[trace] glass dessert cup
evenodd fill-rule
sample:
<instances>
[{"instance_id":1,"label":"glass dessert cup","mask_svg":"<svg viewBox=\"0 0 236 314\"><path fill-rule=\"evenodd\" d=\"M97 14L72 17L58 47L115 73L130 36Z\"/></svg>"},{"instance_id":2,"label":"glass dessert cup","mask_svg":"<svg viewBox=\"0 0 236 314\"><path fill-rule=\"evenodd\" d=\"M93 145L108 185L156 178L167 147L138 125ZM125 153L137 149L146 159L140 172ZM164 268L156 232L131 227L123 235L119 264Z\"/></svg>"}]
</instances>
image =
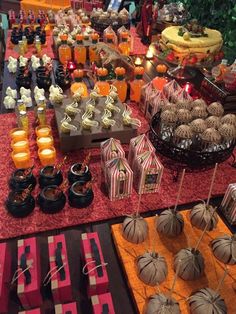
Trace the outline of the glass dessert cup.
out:
<instances>
[{"instance_id":1,"label":"glass dessert cup","mask_svg":"<svg viewBox=\"0 0 236 314\"><path fill-rule=\"evenodd\" d=\"M80 208L84 208L89 206L92 202L94 198L94 194L92 189L90 188L85 188L86 182L82 181L76 181L78 182L74 182L68 191L68 197L69 203L71 207Z\"/></svg>"},{"instance_id":2,"label":"glass dessert cup","mask_svg":"<svg viewBox=\"0 0 236 314\"><path fill-rule=\"evenodd\" d=\"M27 169L22 168L15 171L14 171L9 181L9 187L13 190L17 190L15 191L27 189L30 185L30 189L31 191L35 188L36 184L36 179L33 174L31 168Z\"/></svg>"},{"instance_id":3,"label":"glass dessert cup","mask_svg":"<svg viewBox=\"0 0 236 314\"><path fill-rule=\"evenodd\" d=\"M61 186L59 185L63 182L63 178L61 170L58 170L53 167L55 166L46 166L40 170L39 182L40 188L43 188L50 185Z\"/></svg>"},{"instance_id":4,"label":"glass dessert cup","mask_svg":"<svg viewBox=\"0 0 236 314\"><path fill-rule=\"evenodd\" d=\"M38 203L42 211L47 214L53 214L61 211L64 207L66 202L66 198L63 192L55 185L51 185L43 188L43 189L38 196Z\"/></svg>"},{"instance_id":5,"label":"glass dessert cup","mask_svg":"<svg viewBox=\"0 0 236 314\"><path fill-rule=\"evenodd\" d=\"M22 200L22 194L23 190L18 190L20 191L12 191L10 192L6 201L6 208L9 213L14 217L18 218L22 218L27 216L34 210L35 206L35 201L33 197L30 194L26 196L26 198Z\"/></svg>"},{"instance_id":6,"label":"glass dessert cup","mask_svg":"<svg viewBox=\"0 0 236 314\"><path fill-rule=\"evenodd\" d=\"M68 179L70 183L71 184L72 184L77 181L81 181L86 182L91 181L92 176L91 175L90 171L87 165L86 164L85 169L82 173L81 170L82 165L81 163L77 163L72 165L68 173Z\"/></svg>"}]
</instances>

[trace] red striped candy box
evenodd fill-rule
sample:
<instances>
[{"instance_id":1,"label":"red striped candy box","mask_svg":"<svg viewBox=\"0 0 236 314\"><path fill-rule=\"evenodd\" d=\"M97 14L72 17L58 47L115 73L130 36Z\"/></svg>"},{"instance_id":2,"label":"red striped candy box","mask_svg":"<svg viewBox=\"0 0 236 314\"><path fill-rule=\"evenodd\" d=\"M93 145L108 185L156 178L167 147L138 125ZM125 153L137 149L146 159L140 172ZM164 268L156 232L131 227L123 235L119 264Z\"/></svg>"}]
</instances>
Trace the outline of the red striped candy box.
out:
<instances>
[{"instance_id":1,"label":"red striped candy box","mask_svg":"<svg viewBox=\"0 0 236 314\"><path fill-rule=\"evenodd\" d=\"M41 310L39 309L32 309L34 310L29 310L18 312L18 314L41 314Z\"/></svg>"},{"instance_id":2,"label":"red striped candy box","mask_svg":"<svg viewBox=\"0 0 236 314\"><path fill-rule=\"evenodd\" d=\"M9 287L11 279L11 257L8 246L6 243L0 243L0 313L8 313L9 290Z\"/></svg>"},{"instance_id":3,"label":"red striped candy box","mask_svg":"<svg viewBox=\"0 0 236 314\"><path fill-rule=\"evenodd\" d=\"M122 199L130 196L132 192L133 178L133 172L130 167L126 159L124 158L114 158L106 163L105 165L106 169L105 174L106 174L105 178L105 182L108 190L108 194L111 201L117 200L118 199Z\"/></svg>"},{"instance_id":4,"label":"red striped candy box","mask_svg":"<svg viewBox=\"0 0 236 314\"><path fill-rule=\"evenodd\" d=\"M130 140L129 150L128 159L129 164L133 170L133 163L137 155L138 155L146 151L155 152L155 149L150 141L145 134L142 134Z\"/></svg>"},{"instance_id":5,"label":"red striped candy box","mask_svg":"<svg viewBox=\"0 0 236 314\"><path fill-rule=\"evenodd\" d=\"M81 236L81 248L82 258L84 262L83 273L88 276L88 295L90 296L104 293L108 291L108 287L109 281L107 272L106 268L106 264L103 256L99 238L97 232L93 233L83 233Z\"/></svg>"},{"instance_id":6,"label":"red striped candy box","mask_svg":"<svg viewBox=\"0 0 236 314\"><path fill-rule=\"evenodd\" d=\"M236 222L236 183L231 183L233 184L229 184L221 204L220 207L222 211L227 219L231 224L235 224Z\"/></svg>"},{"instance_id":7,"label":"red striped candy box","mask_svg":"<svg viewBox=\"0 0 236 314\"><path fill-rule=\"evenodd\" d=\"M143 153L138 155L135 160L133 169L134 173L134 186L138 194L150 193L154 193L158 191L160 186L162 176L164 167L163 166L159 160L154 152L147 151Z\"/></svg>"},{"instance_id":8,"label":"red striped candy box","mask_svg":"<svg viewBox=\"0 0 236 314\"><path fill-rule=\"evenodd\" d=\"M66 245L64 234L60 234L60 235L48 237L49 258L50 264L50 270L48 274L51 281L51 288L54 301L55 304L68 302L72 300L72 291L70 273ZM44 280L45 284L47 283L46 277Z\"/></svg>"},{"instance_id":9,"label":"red striped candy box","mask_svg":"<svg viewBox=\"0 0 236 314\"><path fill-rule=\"evenodd\" d=\"M17 293L21 303L24 309L30 309L36 307L40 307L42 303L42 297L40 292L41 284L41 278L40 257L40 253L36 236L31 238L18 240L17 244L18 248L18 269L16 275L18 277L17 288Z\"/></svg>"},{"instance_id":10,"label":"red striped candy box","mask_svg":"<svg viewBox=\"0 0 236 314\"><path fill-rule=\"evenodd\" d=\"M125 153L121 144L119 140L117 139L111 138L101 143L101 166L103 170L106 162L114 158L120 157L124 157L125 159Z\"/></svg>"},{"instance_id":11,"label":"red striped candy box","mask_svg":"<svg viewBox=\"0 0 236 314\"><path fill-rule=\"evenodd\" d=\"M55 305L55 314L78 314L76 302L72 302L74 303L63 304L59 304Z\"/></svg>"},{"instance_id":12,"label":"red striped candy box","mask_svg":"<svg viewBox=\"0 0 236 314\"><path fill-rule=\"evenodd\" d=\"M112 297L110 293L106 293L104 294L96 295L91 297L92 306L93 312L93 314L99 314L104 313L111 314L115 314L115 312L113 304Z\"/></svg>"}]
</instances>

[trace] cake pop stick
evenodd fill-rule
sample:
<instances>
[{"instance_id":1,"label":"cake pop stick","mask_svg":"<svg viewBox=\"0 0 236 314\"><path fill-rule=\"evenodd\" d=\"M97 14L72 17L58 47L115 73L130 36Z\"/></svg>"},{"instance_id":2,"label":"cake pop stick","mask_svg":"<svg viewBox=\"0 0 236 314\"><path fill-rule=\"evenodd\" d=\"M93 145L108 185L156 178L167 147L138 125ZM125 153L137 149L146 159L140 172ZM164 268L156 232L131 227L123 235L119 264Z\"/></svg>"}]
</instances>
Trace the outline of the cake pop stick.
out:
<instances>
[{"instance_id":1,"label":"cake pop stick","mask_svg":"<svg viewBox=\"0 0 236 314\"><path fill-rule=\"evenodd\" d=\"M198 249L199 245L203 238L203 237L205 234L207 230L209 223L210 225L211 219L215 213L215 212L217 208L217 206L212 212L210 218L203 231L199 239L198 240L198 241L195 247L195 251Z\"/></svg>"},{"instance_id":2,"label":"cake pop stick","mask_svg":"<svg viewBox=\"0 0 236 314\"><path fill-rule=\"evenodd\" d=\"M218 163L216 163L215 166L212 178L209 192L207 201L206 206L210 205L209 204L210 199L212 192L213 186L215 179L217 169L218 165Z\"/></svg>"},{"instance_id":3,"label":"cake pop stick","mask_svg":"<svg viewBox=\"0 0 236 314\"><path fill-rule=\"evenodd\" d=\"M177 279L180 267L181 260L179 260L178 263L174 278L171 289L169 294L169 298L170 300L174 291L175 286Z\"/></svg>"},{"instance_id":4,"label":"cake pop stick","mask_svg":"<svg viewBox=\"0 0 236 314\"><path fill-rule=\"evenodd\" d=\"M187 169L183 169L183 171L181 177L180 183L177 196L175 206L173 211L175 212L178 205L179 200L182 188L184 176L185 176L185 170Z\"/></svg>"},{"instance_id":5,"label":"cake pop stick","mask_svg":"<svg viewBox=\"0 0 236 314\"><path fill-rule=\"evenodd\" d=\"M138 204L136 212L137 217L139 214L140 209L141 199L142 193L140 193L139 196Z\"/></svg>"},{"instance_id":6,"label":"cake pop stick","mask_svg":"<svg viewBox=\"0 0 236 314\"><path fill-rule=\"evenodd\" d=\"M228 267L226 267L224 272L221 278L215 291L217 292L215 293L219 293L219 291L221 288L225 278L228 274L229 270L228 271Z\"/></svg>"}]
</instances>

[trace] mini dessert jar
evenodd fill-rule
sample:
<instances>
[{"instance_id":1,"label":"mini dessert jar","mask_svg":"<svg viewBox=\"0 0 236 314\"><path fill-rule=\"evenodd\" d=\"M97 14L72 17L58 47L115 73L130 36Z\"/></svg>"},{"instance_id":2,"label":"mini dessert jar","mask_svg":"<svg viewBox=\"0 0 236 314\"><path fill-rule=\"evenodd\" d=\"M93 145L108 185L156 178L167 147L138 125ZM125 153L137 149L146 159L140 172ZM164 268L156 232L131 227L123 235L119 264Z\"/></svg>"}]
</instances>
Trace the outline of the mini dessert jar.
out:
<instances>
[{"instance_id":1,"label":"mini dessert jar","mask_svg":"<svg viewBox=\"0 0 236 314\"><path fill-rule=\"evenodd\" d=\"M88 166L86 164L84 171L81 171L82 165L81 163L77 163L72 165L68 173L68 179L70 183L71 184L72 184L77 181L81 181L86 182L91 181L91 179L92 177Z\"/></svg>"},{"instance_id":2,"label":"mini dessert jar","mask_svg":"<svg viewBox=\"0 0 236 314\"><path fill-rule=\"evenodd\" d=\"M50 166L50 165L45 167L40 170L39 181L40 188L43 188L50 185L60 186L60 185L63 181L63 176L61 170L55 169L54 166Z\"/></svg>"},{"instance_id":3,"label":"mini dessert jar","mask_svg":"<svg viewBox=\"0 0 236 314\"><path fill-rule=\"evenodd\" d=\"M34 210L35 206L35 201L33 197L29 193L23 200L22 195L23 190L18 190L20 191L12 191L10 192L6 201L6 208L9 213L14 217L18 218L22 218L27 216Z\"/></svg>"},{"instance_id":4,"label":"mini dessert jar","mask_svg":"<svg viewBox=\"0 0 236 314\"><path fill-rule=\"evenodd\" d=\"M63 192L55 185L51 185L42 189L42 190L38 196L38 201L40 208L44 213L51 214L56 213L60 211L64 208L66 202L66 198Z\"/></svg>"},{"instance_id":5,"label":"mini dessert jar","mask_svg":"<svg viewBox=\"0 0 236 314\"><path fill-rule=\"evenodd\" d=\"M9 181L9 187L13 190L23 190L29 187L31 185L30 190L32 190L35 188L36 184L36 179L33 174L31 169L24 169L22 168L15 171L14 171Z\"/></svg>"},{"instance_id":6,"label":"mini dessert jar","mask_svg":"<svg viewBox=\"0 0 236 314\"><path fill-rule=\"evenodd\" d=\"M69 203L71 207L80 208L84 208L89 206L92 202L94 198L94 194L92 188L86 188L86 182L82 181L78 181L73 183L68 192L68 197Z\"/></svg>"}]
</instances>

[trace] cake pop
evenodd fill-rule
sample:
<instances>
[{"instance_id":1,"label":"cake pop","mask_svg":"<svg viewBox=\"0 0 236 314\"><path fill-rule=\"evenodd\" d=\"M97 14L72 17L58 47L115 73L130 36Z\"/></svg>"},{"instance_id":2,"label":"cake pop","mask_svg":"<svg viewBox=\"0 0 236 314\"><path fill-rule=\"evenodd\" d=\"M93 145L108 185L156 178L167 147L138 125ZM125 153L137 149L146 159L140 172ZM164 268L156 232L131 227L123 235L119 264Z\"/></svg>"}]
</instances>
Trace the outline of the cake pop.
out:
<instances>
[{"instance_id":1,"label":"cake pop","mask_svg":"<svg viewBox=\"0 0 236 314\"><path fill-rule=\"evenodd\" d=\"M225 142L235 140L236 136L236 130L234 125L232 124L227 124L226 123L222 124L219 128L219 132Z\"/></svg>"},{"instance_id":2,"label":"cake pop","mask_svg":"<svg viewBox=\"0 0 236 314\"><path fill-rule=\"evenodd\" d=\"M228 264L232 265L236 264L236 236L235 234L233 235L226 235L220 236L213 240L211 243L213 253L217 259L226 264Z\"/></svg>"},{"instance_id":3,"label":"cake pop","mask_svg":"<svg viewBox=\"0 0 236 314\"><path fill-rule=\"evenodd\" d=\"M192 120L192 116L191 112L187 109L181 109L177 110L177 117L179 122L182 123L188 123Z\"/></svg>"},{"instance_id":4,"label":"cake pop","mask_svg":"<svg viewBox=\"0 0 236 314\"><path fill-rule=\"evenodd\" d=\"M207 108L207 112L208 111L210 115L221 117L224 113L224 109L221 103L217 102L215 102L211 103Z\"/></svg>"},{"instance_id":5,"label":"cake pop","mask_svg":"<svg viewBox=\"0 0 236 314\"><path fill-rule=\"evenodd\" d=\"M145 314L180 314L181 312L180 313L179 303L173 298L171 298L165 295L166 294L159 293L161 294L157 294L150 296L146 307Z\"/></svg>"},{"instance_id":6,"label":"cake pop","mask_svg":"<svg viewBox=\"0 0 236 314\"><path fill-rule=\"evenodd\" d=\"M190 148L188 147L191 146L192 142L193 133L190 126L184 124L177 127L174 133L174 137L173 140L175 145L184 149Z\"/></svg>"},{"instance_id":7,"label":"cake pop","mask_svg":"<svg viewBox=\"0 0 236 314\"><path fill-rule=\"evenodd\" d=\"M218 129L218 128L220 125L220 117L215 116L211 116L209 117L205 120L208 128L211 128Z\"/></svg>"},{"instance_id":8,"label":"cake pop","mask_svg":"<svg viewBox=\"0 0 236 314\"><path fill-rule=\"evenodd\" d=\"M236 126L236 115L234 114L227 114L221 118L221 123L224 124L224 123L229 124Z\"/></svg>"},{"instance_id":9,"label":"cake pop","mask_svg":"<svg viewBox=\"0 0 236 314\"><path fill-rule=\"evenodd\" d=\"M142 242L146 239L148 232L148 226L146 221L138 214L136 213L134 214L126 217L123 223L122 230L123 237L128 241L137 244Z\"/></svg>"},{"instance_id":10,"label":"cake pop","mask_svg":"<svg viewBox=\"0 0 236 314\"><path fill-rule=\"evenodd\" d=\"M190 125L191 128L194 133L198 134L202 133L206 130L207 126L205 120L198 118L200 119L196 119L191 122Z\"/></svg>"},{"instance_id":11,"label":"cake pop","mask_svg":"<svg viewBox=\"0 0 236 314\"><path fill-rule=\"evenodd\" d=\"M194 100L191 104L192 108L197 107L201 107L205 109L206 109L207 106L205 101L202 99L198 99Z\"/></svg>"},{"instance_id":12,"label":"cake pop","mask_svg":"<svg viewBox=\"0 0 236 314\"><path fill-rule=\"evenodd\" d=\"M193 118L197 119L198 118L203 118L203 119L207 117L208 116L207 112L205 108L199 106L195 106L191 112Z\"/></svg>"}]
</instances>

